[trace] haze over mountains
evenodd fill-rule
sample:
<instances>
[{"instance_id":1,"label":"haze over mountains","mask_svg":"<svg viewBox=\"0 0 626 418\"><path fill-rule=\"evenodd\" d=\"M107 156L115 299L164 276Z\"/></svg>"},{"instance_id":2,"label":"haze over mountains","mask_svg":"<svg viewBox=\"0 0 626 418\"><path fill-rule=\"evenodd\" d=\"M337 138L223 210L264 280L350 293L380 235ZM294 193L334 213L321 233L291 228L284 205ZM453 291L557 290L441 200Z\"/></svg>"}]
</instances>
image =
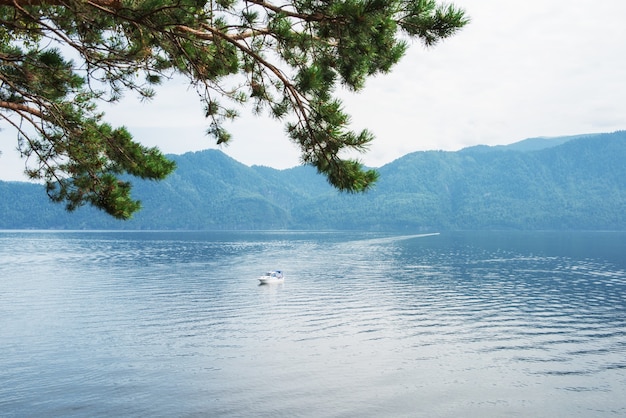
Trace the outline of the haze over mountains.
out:
<instances>
[{"instance_id":1,"label":"haze over mountains","mask_svg":"<svg viewBox=\"0 0 626 418\"><path fill-rule=\"evenodd\" d=\"M297 167L285 170L242 165L217 149L171 156L178 164L177 171L162 183L133 180L135 197L142 201L143 208L131 221L118 221L88 206L67 214L63 206L49 201L42 186L19 182L0 182L0 229L175 229L204 230L291 229L314 230L340 229L407 231L478 230L482 229L563 230L626 230L626 130L613 133L529 139L506 146L475 146L456 152L432 151L411 153L378 169L381 177L374 189L365 194L350 195L337 192L312 167Z\"/></svg>"}]
</instances>

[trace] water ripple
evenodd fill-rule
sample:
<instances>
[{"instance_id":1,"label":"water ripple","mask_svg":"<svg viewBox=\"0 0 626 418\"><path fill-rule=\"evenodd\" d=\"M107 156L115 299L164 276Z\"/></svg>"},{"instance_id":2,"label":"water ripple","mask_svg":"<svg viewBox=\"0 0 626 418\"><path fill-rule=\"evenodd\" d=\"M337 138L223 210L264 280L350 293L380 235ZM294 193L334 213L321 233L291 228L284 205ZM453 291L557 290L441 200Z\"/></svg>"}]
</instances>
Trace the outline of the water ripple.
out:
<instances>
[{"instance_id":1,"label":"water ripple","mask_svg":"<svg viewBox=\"0 0 626 418\"><path fill-rule=\"evenodd\" d=\"M600 235L583 246L579 240L546 235L535 241L527 236L488 235L483 238L468 235L401 237L362 234L248 233L31 233L0 233L0 339L4 351L0 363L0 415L5 416L360 416L621 416L625 414L626 350L626 266L595 252L603 245L626 246L624 237ZM279 266L288 272L284 285L259 286L254 278L263 271Z\"/></svg>"}]
</instances>

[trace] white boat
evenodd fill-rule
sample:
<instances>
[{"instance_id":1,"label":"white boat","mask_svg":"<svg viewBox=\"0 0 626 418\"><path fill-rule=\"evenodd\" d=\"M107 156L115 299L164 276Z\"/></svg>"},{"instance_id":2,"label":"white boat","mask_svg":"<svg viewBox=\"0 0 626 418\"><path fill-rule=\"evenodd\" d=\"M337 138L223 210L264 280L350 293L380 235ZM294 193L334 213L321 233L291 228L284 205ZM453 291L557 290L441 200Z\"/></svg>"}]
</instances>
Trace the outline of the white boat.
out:
<instances>
[{"instance_id":1,"label":"white boat","mask_svg":"<svg viewBox=\"0 0 626 418\"><path fill-rule=\"evenodd\" d=\"M282 271L278 270L273 270L275 271L270 271L266 273L262 276L258 278L261 284L267 284L280 283L284 282L284 276Z\"/></svg>"}]
</instances>

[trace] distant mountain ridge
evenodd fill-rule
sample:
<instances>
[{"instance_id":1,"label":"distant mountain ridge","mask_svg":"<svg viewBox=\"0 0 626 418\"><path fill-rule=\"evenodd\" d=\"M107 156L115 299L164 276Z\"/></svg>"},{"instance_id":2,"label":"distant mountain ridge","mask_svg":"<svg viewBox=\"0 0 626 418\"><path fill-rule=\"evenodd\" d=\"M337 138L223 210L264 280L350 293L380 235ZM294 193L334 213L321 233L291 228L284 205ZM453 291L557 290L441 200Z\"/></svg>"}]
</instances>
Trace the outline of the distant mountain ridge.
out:
<instances>
[{"instance_id":1,"label":"distant mountain ridge","mask_svg":"<svg viewBox=\"0 0 626 418\"><path fill-rule=\"evenodd\" d=\"M493 150L529 151L536 151L561 145L572 140L587 138L593 139L593 138L604 134L582 134L580 135L554 137L538 137L525 139L508 145L498 145L494 146L478 145L479 146L465 148L463 151L471 150L478 147Z\"/></svg>"},{"instance_id":2,"label":"distant mountain ridge","mask_svg":"<svg viewBox=\"0 0 626 418\"><path fill-rule=\"evenodd\" d=\"M380 180L371 192L353 195L337 193L313 168L304 166L281 170L260 166L247 167L216 149L169 156L177 162L178 169L163 182L134 181L134 195L142 201L143 209L131 221L117 221L91 208L81 208L73 213L66 213L61 205L50 203L41 186L18 182L0 182L0 228L5 229L259 229L342 229L419 231L471 229L551 229L626 230L626 130L608 134L592 134L553 138L533 138L505 146L474 146L456 152L424 151L411 153L379 168Z\"/></svg>"}]
</instances>

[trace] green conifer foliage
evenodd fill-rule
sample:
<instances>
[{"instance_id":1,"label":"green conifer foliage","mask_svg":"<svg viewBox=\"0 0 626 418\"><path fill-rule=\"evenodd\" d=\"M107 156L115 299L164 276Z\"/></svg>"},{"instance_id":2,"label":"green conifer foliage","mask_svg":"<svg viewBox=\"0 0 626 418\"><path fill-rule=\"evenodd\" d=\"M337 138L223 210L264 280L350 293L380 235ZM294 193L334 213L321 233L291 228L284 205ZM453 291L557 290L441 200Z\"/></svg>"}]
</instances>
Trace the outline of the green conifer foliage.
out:
<instances>
[{"instance_id":1,"label":"green conifer foliage","mask_svg":"<svg viewBox=\"0 0 626 418\"><path fill-rule=\"evenodd\" d=\"M340 190L357 193L372 187L378 173L364 168L359 161L340 157L345 150L365 151L374 137L368 131L354 132L349 129L349 117L335 96L338 84L358 92L369 76L389 71L402 57L411 38L418 38L426 45L432 45L463 27L468 21L463 11L453 6L437 4L434 0L297 0L273 3L262 0L0 0L0 117L17 131L19 148L28 163L27 175L45 181L51 199L65 203L69 211L88 203L119 219L128 219L141 205L131 197L131 186L126 175L155 180L164 178L176 168L158 149L141 146L124 127L111 127L96 106L100 101L115 102L130 90L148 99L154 95L154 86L176 75L185 77L198 92L208 120L208 133L220 144L232 140L223 123L236 117L238 106L249 104L256 112L284 120L288 136L301 147L303 163L312 165Z\"/></svg>"}]
</instances>

